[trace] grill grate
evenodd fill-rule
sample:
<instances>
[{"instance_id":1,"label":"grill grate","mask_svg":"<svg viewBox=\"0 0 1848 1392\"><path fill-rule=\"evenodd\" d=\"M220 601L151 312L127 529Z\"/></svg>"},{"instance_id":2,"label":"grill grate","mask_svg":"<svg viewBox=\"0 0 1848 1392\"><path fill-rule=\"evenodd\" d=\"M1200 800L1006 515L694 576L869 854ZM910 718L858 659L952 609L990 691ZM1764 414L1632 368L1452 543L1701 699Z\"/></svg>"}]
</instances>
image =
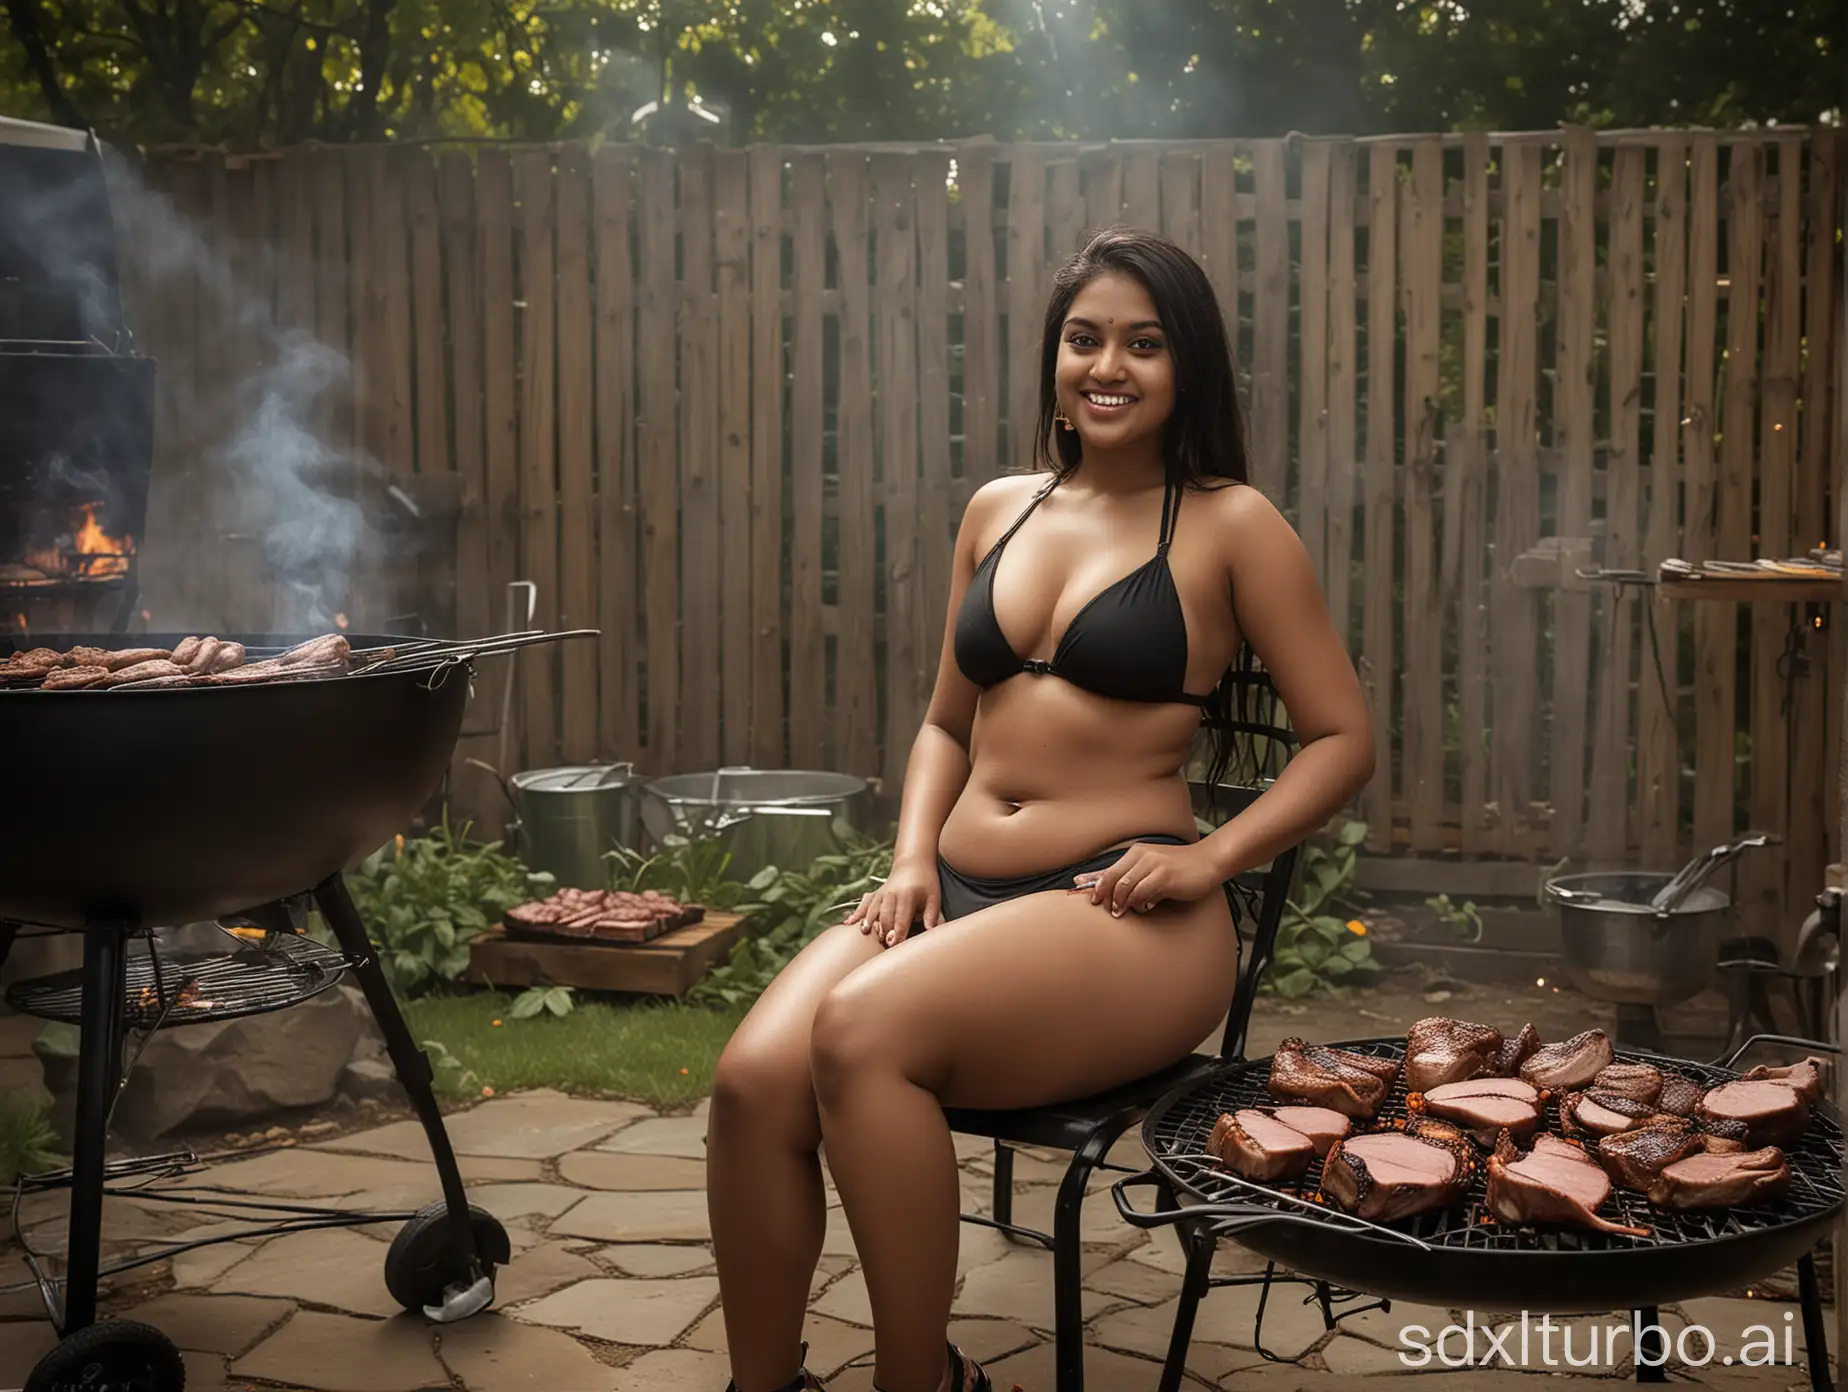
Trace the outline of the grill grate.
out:
<instances>
[{"instance_id":1,"label":"grill grate","mask_svg":"<svg viewBox=\"0 0 1848 1392\"><path fill-rule=\"evenodd\" d=\"M1649 1228L1654 1237L1644 1238L1559 1227L1511 1227L1496 1221L1486 1206L1486 1166L1481 1167L1463 1204L1384 1225L1440 1248L1532 1252L1614 1251L1717 1241L1826 1214L1843 1201L1841 1128L1831 1109L1818 1108L1801 1140L1783 1149L1793 1175L1790 1191L1777 1203L1685 1213L1656 1209L1641 1195L1617 1187L1598 1214L1621 1223ZM1313 1212L1248 1188L1204 1151L1213 1126L1223 1112L1278 1105L1267 1091L1268 1057L1212 1075L1176 1096L1148 1121L1144 1136L1152 1156L1180 1189L1206 1203L1240 1203L1296 1213ZM1618 1049L1618 1061L1650 1064L1681 1073L1708 1088L1737 1077L1734 1071ZM1338 1213L1332 1203L1311 1198L1320 1190L1320 1161L1297 1181L1275 1181L1269 1186ZM1406 1090L1401 1076L1372 1122L1357 1123L1357 1131L1407 1119ZM1403 1057L1403 1039L1338 1044L1343 1049L1383 1058Z\"/></svg>"},{"instance_id":2,"label":"grill grate","mask_svg":"<svg viewBox=\"0 0 1848 1392\"><path fill-rule=\"evenodd\" d=\"M315 996L337 982L349 965L343 953L297 935L275 935L226 955L192 958L160 956L157 985L155 959L147 953L133 953L128 962L124 1026L129 1029L144 1030L252 1015L278 1010ZM43 1019L79 1024L82 1005L82 971L75 969L13 984L6 990L6 1000L15 1010Z\"/></svg>"}]
</instances>

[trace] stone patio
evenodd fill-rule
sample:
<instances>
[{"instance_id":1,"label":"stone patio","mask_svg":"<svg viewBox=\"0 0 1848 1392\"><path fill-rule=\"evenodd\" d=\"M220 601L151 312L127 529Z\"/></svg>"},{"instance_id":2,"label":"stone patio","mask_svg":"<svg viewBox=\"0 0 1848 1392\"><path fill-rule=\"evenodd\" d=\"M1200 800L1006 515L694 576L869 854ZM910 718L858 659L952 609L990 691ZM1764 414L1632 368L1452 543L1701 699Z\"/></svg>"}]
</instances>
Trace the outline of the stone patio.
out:
<instances>
[{"instance_id":1,"label":"stone patio","mask_svg":"<svg viewBox=\"0 0 1848 1392\"><path fill-rule=\"evenodd\" d=\"M206 1247L117 1278L105 1310L153 1322L187 1351L189 1392L278 1387L330 1392L517 1392L721 1392L729 1376L702 1190L704 1110L668 1117L627 1103L587 1101L544 1090L494 1098L448 1119L472 1198L504 1220L516 1250L489 1312L448 1328L396 1311L383 1285L383 1257L395 1225L332 1229ZM1264 1317L1266 1347L1293 1362L1271 1362L1253 1348L1254 1288L1216 1291L1203 1307L1189 1364L1195 1387L1303 1392L1358 1388L1363 1377L1446 1378L1458 1389L1536 1388L1532 1377L1560 1373L1540 1364L1538 1332L1529 1372L1407 1368L1400 1330L1421 1323L1433 1334L1466 1313L1403 1307L1352 1316L1330 1333L1300 1286L1277 1286ZM1153 1390L1172 1321L1182 1266L1172 1234L1147 1235L1122 1223L1101 1180L1086 1210L1088 1384L1099 1392ZM416 1207L438 1195L421 1130L407 1120L327 1141L225 1161L183 1183L383 1209ZM988 1364L998 1389L1052 1392L1050 1255L1010 1243L990 1229L964 1226L954 1338ZM845 1221L835 1205L811 1301L810 1362L836 1392L870 1392L872 1338L867 1297ZM1723 1366L1747 1325L1782 1327L1794 1304L1714 1299L1663 1313L1671 1335L1691 1320L1712 1329L1718 1344L1713 1367L1672 1371L1674 1382L1754 1392L1807 1387L1800 1327L1793 1336L1797 1367ZM0 1386L17 1387L52 1339L33 1292L0 1295ZM112 1198L106 1224L118 1252L183 1231L227 1231L218 1215ZM1016 1163L1018 1220L1047 1226L1061 1159L1027 1152ZM21 1215L34 1248L58 1250L62 1194L35 1196ZM988 1209L989 1152L969 1140L959 1142L969 1208ZM1615 1364L1573 1372L1627 1378L1635 1370L1625 1341ZM1237 1248L1221 1249L1222 1271L1256 1269ZM0 1285L24 1278L18 1253L7 1255ZM1116 1158L1140 1166L1141 1148L1132 1135Z\"/></svg>"}]
</instances>

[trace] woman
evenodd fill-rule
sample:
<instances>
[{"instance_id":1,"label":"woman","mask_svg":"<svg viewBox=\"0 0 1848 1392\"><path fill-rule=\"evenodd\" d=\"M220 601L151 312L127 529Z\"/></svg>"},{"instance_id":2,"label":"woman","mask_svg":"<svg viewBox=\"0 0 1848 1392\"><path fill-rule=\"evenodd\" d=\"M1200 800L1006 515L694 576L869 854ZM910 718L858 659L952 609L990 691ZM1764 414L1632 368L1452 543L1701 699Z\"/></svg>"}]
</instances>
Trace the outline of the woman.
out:
<instances>
[{"instance_id":1,"label":"woman","mask_svg":"<svg viewBox=\"0 0 1848 1392\"><path fill-rule=\"evenodd\" d=\"M987 1376L945 1340L958 1258L959 1171L942 1107L1023 1108L1091 1094L1176 1062L1210 1034L1234 989L1239 946L1222 883L1319 829L1372 775L1374 744L1360 688L1300 541L1272 504L1248 485L1230 347L1211 284L1185 252L1152 234L1118 230L1101 233L1058 272L1042 335L1037 453L1050 475L1000 477L971 497L956 540L949 620L934 694L909 758L890 877L781 972L738 1029L718 1064L708 1132L708 1196L735 1392L820 1387L802 1368L801 1324L825 1229L822 1144L862 1263L877 1335L875 1386L882 1392L989 1392ZM1200 840L1184 770L1194 734L1228 715L1228 672L1245 646L1267 667L1300 740L1300 752L1249 810ZM1227 766L1223 731L1212 780Z\"/></svg>"}]
</instances>

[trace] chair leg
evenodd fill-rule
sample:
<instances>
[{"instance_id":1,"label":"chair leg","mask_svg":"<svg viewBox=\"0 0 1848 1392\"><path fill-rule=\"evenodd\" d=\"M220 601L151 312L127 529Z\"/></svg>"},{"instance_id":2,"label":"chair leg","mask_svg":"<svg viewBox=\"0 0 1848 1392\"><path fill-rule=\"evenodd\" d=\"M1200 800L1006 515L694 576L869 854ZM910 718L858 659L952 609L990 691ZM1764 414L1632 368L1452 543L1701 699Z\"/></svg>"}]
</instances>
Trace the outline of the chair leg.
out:
<instances>
[{"instance_id":1,"label":"chair leg","mask_svg":"<svg viewBox=\"0 0 1848 1392\"><path fill-rule=\"evenodd\" d=\"M1168 1353L1157 1392L1180 1392L1199 1304L1207 1292L1216 1242L1210 1233L1203 1230L1190 1234L1181 1226L1175 1230L1187 1253L1187 1263Z\"/></svg>"},{"instance_id":2,"label":"chair leg","mask_svg":"<svg viewBox=\"0 0 1848 1392\"><path fill-rule=\"evenodd\" d=\"M1013 1174L1014 1151L1000 1140L996 1140L994 1148L993 1199L993 1217L997 1223L1012 1224ZM1004 1234L1012 1241L1020 1241L1011 1234Z\"/></svg>"},{"instance_id":3,"label":"chair leg","mask_svg":"<svg viewBox=\"0 0 1848 1392\"><path fill-rule=\"evenodd\" d=\"M1074 1154L1057 1195L1053 1228L1056 1392L1084 1392L1081 1245L1082 1205L1089 1177L1109 1149L1110 1138L1094 1132Z\"/></svg>"}]
</instances>

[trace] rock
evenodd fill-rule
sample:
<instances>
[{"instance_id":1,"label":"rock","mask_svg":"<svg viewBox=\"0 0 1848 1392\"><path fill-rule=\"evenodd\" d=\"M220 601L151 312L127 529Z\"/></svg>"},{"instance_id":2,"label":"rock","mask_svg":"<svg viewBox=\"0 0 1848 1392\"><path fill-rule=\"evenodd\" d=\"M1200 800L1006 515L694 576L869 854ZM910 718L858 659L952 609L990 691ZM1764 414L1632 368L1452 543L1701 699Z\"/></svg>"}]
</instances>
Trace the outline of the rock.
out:
<instances>
[{"instance_id":1,"label":"rock","mask_svg":"<svg viewBox=\"0 0 1848 1392\"><path fill-rule=\"evenodd\" d=\"M401 1085L391 1064L386 1059L375 1057L359 1057L346 1065L340 1076L339 1089L341 1093L356 1100L370 1099L380 1102L402 1101L404 1097Z\"/></svg>"},{"instance_id":2,"label":"rock","mask_svg":"<svg viewBox=\"0 0 1848 1392\"><path fill-rule=\"evenodd\" d=\"M146 1140L180 1131L249 1123L288 1110L325 1104L333 1097L368 1019L347 993L335 989L281 1011L224 1021L213 1021L161 1031L153 1037L126 1084L116 1108L114 1129L129 1140Z\"/></svg>"}]
</instances>

